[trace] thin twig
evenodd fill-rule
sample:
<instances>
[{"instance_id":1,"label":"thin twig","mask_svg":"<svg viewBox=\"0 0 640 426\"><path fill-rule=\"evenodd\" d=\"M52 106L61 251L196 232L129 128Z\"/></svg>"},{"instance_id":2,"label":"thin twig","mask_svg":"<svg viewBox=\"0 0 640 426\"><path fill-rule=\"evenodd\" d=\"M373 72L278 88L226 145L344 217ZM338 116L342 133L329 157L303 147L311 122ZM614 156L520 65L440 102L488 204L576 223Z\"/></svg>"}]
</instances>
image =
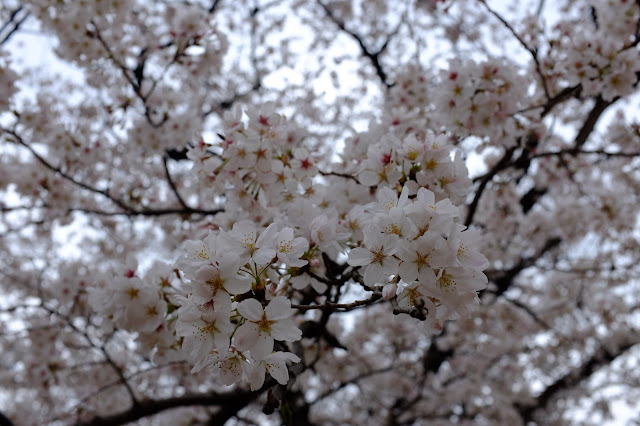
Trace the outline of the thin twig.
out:
<instances>
[{"instance_id":1,"label":"thin twig","mask_svg":"<svg viewBox=\"0 0 640 426\"><path fill-rule=\"evenodd\" d=\"M317 2L325 12L327 16L339 29L347 34L357 42L360 47L363 56L369 59L375 70L376 74L384 85L388 87L393 86L387 80L387 75L382 66L379 60L379 56L383 53L387 46L389 38L386 40L381 49L376 52L372 52L365 44L362 38L354 32L347 29L344 22L337 18L329 8L322 1L318 0ZM399 26L390 36L395 34L399 29Z\"/></svg>"},{"instance_id":2,"label":"thin twig","mask_svg":"<svg viewBox=\"0 0 640 426\"><path fill-rule=\"evenodd\" d=\"M26 20L30 16L30 12L27 11L17 22L16 18L19 12L23 10L23 4L11 13L9 20L0 28L0 33L4 31L11 24L15 22L14 26L0 42L0 46L6 43L11 37L14 34L18 31L20 27Z\"/></svg>"},{"instance_id":3,"label":"thin twig","mask_svg":"<svg viewBox=\"0 0 640 426\"><path fill-rule=\"evenodd\" d=\"M382 294L377 292L372 294L369 298L352 302L353 303L337 304L339 303L326 302L320 305L302 305L292 304L291 308L297 309L301 311L314 310L322 310L335 311L339 310L344 312L353 310L359 307L369 305L374 303L382 298Z\"/></svg>"},{"instance_id":4,"label":"thin twig","mask_svg":"<svg viewBox=\"0 0 640 426\"><path fill-rule=\"evenodd\" d=\"M538 58L537 48L533 48L528 45L515 30L512 25L508 22L498 13L487 4L485 0L479 0L485 7L487 11L499 20L512 34L518 41L531 55L534 62L536 66L536 71L540 77L545 95L547 99L551 99L550 91L549 90L545 75L542 71L541 65Z\"/></svg>"},{"instance_id":5,"label":"thin twig","mask_svg":"<svg viewBox=\"0 0 640 426\"><path fill-rule=\"evenodd\" d=\"M167 161L169 157L165 154L163 157L163 164L165 173L168 183L170 187L177 199L180 205L185 209L189 209L189 207L184 200L180 194L171 176L169 171Z\"/></svg>"}]
</instances>

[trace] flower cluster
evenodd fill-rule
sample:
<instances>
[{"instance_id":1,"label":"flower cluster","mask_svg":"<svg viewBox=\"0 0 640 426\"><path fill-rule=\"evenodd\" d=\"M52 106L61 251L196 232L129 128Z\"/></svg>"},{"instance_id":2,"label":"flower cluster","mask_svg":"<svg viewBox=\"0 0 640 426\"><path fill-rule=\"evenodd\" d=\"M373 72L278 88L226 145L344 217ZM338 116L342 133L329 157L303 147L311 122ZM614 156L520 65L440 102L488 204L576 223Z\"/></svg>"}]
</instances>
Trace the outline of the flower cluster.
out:
<instances>
[{"instance_id":1,"label":"flower cluster","mask_svg":"<svg viewBox=\"0 0 640 426\"><path fill-rule=\"evenodd\" d=\"M283 385L288 381L288 374L284 360L298 362L299 358L290 352L274 351L274 341L289 342L300 340L302 334L290 317L294 314L290 300L282 296L276 296L267 302L265 285L272 268L279 265L302 266L308 262L302 258L308 248L308 241L303 238L293 236L293 229L286 227L279 229L275 223L259 233L249 221L240 221L228 232L223 231L211 233L202 241L188 241L185 245L187 256L180 260L178 265L189 282L183 286L188 297L181 297L176 333L183 337L182 346L188 360L195 364L194 372L210 364L219 372L222 383L229 385L247 377L254 391L263 385L266 370Z\"/></svg>"},{"instance_id":2,"label":"flower cluster","mask_svg":"<svg viewBox=\"0 0 640 426\"><path fill-rule=\"evenodd\" d=\"M542 64L549 81L560 86L570 86L581 85L583 96L592 96L600 94L604 100L610 101L619 96L627 95L633 91L637 81L636 72L640 71L640 60L636 46L637 42L637 23L639 12L636 3L622 0L610 0L601 2L594 6L590 17L583 17L580 23L570 20L563 20L556 25L549 53Z\"/></svg>"},{"instance_id":3,"label":"flower cluster","mask_svg":"<svg viewBox=\"0 0 640 426\"><path fill-rule=\"evenodd\" d=\"M519 73L516 67L504 60L492 58L481 61L468 58L463 60L450 60L447 69L441 70L436 74L416 66L408 67L396 77L398 84L391 89L387 98L388 108L397 113L404 111L404 118L393 117L397 125L409 118L415 123L415 118L419 118L424 122L422 128L445 129L456 137L465 137L471 135L482 137L489 137L494 144L510 144L516 138L510 137L517 133L520 125L513 115L523 107L520 103L527 92L526 78Z\"/></svg>"},{"instance_id":4,"label":"flower cluster","mask_svg":"<svg viewBox=\"0 0 640 426\"><path fill-rule=\"evenodd\" d=\"M225 131L220 144L199 143L188 152L202 181L226 197L226 211L216 216L217 229L203 239L185 242L185 256L176 264L185 277L177 315L176 334L182 338L182 348L195 371L211 365L225 385L248 379L253 390L262 386L266 371L280 383L287 383L286 361L300 362L286 342L297 342L303 335L293 320L292 300L311 297L319 304L323 304L329 287L347 283L329 274L326 266L342 264L364 289L384 296L394 307L396 314L406 313L425 322L430 333L436 331L444 321L464 316L478 301L476 292L487 285L483 270L489 262L478 251L479 233L460 225L457 205L465 199L471 185L461 154L455 152L447 136L393 125L391 131L384 132L384 125L373 123L370 131L348 141L340 163L326 165L334 171L320 174L318 162L300 142L301 134L282 116L273 112L272 105L265 105L261 110L244 113L239 110L225 114ZM348 202L333 198L325 183L330 184L332 193L344 193Z\"/></svg>"},{"instance_id":5,"label":"flower cluster","mask_svg":"<svg viewBox=\"0 0 640 426\"><path fill-rule=\"evenodd\" d=\"M18 79L18 75L14 70L10 68L10 60L7 54L0 50L0 110L3 110L9 107L10 100L13 94L17 92L17 88L15 87L15 83Z\"/></svg>"},{"instance_id":6,"label":"flower cluster","mask_svg":"<svg viewBox=\"0 0 640 426\"><path fill-rule=\"evenodd\" d=\"M476 291L483 289L487 283L487 278L482 272L488 265L488 261L478 250L480 235L475 229L467 229L458 223L458 209L447 199L436 202L434 193L424 188L420 188L415 198L409 199L409 190L405 185L400 196L393 189L381 188L378 192L377 201L365 206L364 223L364 240L362 245L350 250L348 262L351 266L363 267L363 279L366 286L384 285L382 292L385 298L394 300L400 307L408 308L407 312L417 317L426 316L429 327L437 328L445 320L465 315L467 309L478 301Z\"/></svg>"},{"instance_id":7,"label":"flower cluster","mask_svg":"<svg viewBox=\"0 0 640 426\"><path fill-rule=\"evenodd\" d=\"M451 153L452 147L445 135L437 136L430 132L425 134L411 133L401 139L392 134L384 135L378 143L369 146L366 159L360 164L358 176L361 183L368 186L382 186L395 187L399 184L407 185L411 195L415 195L419 188L426 188L438 194L438 199L451 198L458 202L462 201L468 192L471 185L466 167L458 151L451 160Z\"/></svg>"},{"instance_id":8,"label":"flower cluster","mask_svg":"<svg viewBox=\"0 0 640 426\"><path fill-rule=\"evenodd\" d=\"M294 316L297 311L291 303L325 304L332 291L338 295L346 283L357 284L375 295L367 305L382 298L392 305L396 314L408 314L424 322L428 332L435 332L444 321L466 315L478 301L476 292L487 284L483 271L488 262L478 251L479 233L461 226L457 206L464 201L472 185L464 161L448 136L427 131L420 117L410 115L371 123L370 130L347 141L339 163L321 163L312 148L303 143L305 133L266 103L262 108L245 112L239 109L224 114L224 130L218 143L201 142L190 147L187 156L194 161L193 173L224 202L225 211L215 215L209 227L215 230L201 239L186 241L182 246L183 257L175 264L180 282L171 283L171 267L154 267L164 277L159 281L150 276L138 278L132 265L115 280L90 290L89 303L119 328L137 332L139 345L150 351L154 359L185 359L194 365L193 373L209 367L226 386L246 380L254 391L263 385L266 372L282 385L290 380L286 362L300 362L302 333ZM98 303L109 294L116 294L108 304Z\"/></svg>"},{"instance_id":9,"label":"flower cluster","mask_svg":"<svg viewBox=\"0 0 640 426\"><path fill-rule=\"evenodd\" d=\"M89 288L89 303L95 311L108 318L119 328L141 332L153 332L163 323L167 310L167 306L160 289L134 275L133 270L124 276L119 276L113 279L105 280L102 287L95 287Z\"/></svg>"}]
</instances>

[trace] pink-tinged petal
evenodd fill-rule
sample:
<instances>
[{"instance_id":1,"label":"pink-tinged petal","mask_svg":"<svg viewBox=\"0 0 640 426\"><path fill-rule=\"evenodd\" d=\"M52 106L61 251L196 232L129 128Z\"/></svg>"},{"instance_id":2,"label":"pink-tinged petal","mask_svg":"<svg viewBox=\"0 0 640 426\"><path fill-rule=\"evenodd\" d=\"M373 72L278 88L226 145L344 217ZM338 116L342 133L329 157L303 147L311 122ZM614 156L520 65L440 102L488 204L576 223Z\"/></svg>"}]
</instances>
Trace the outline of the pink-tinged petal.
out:
<instances>
[{"instance_id":1,"label":"pink-tinged petal","mask_svg":"<svg viewBox=\"0 0 640 426\"><path fill-rule=\"evenodd\" d=\"M255 246L259 248L272 248L275 242L275 237L277 233L277 228L275 223L273 223L263 231L261 233L256 242Z\"/></svg>"},{"instance_id":2,"label":"pink-tinged petal","mask_svg":"<svg viewBox=\"0 0 640 426\"><path fill-rule=\"evenodd\" d=\"M364 248L358 247L351 250L349 254L348 264L352 266L362 266L367 265L371 263L373 259L373 255L371 251Z\"/></svg>"},{"instance_id":3,"label":"pink-tinged petal","mask_svg":"<svg viewBox=\"0 0 640 426\"><path fill-rule=\"evenodd\" d=\"M250 349L252 357L257 360L262 360L272 353L274 345L274 339L266 333L261 333L258 337L256 342Z\"/></svg>"},{"instance_id":4,"label":"pink-tinged petal","mask_svg":"<svg viewBox=\"0 0 640 426\"><path fill-rule=\"evenodd\" d=\"M219 353L225 353L228 351L230 344L230 335L222 332L216 332L214 336L214 342Z\"/></svg>"},{"instance_id":5,"label":"pink-tinged petal","mask_svg":"<svg viewBox=\"0 0 640 426\"><path fill-rule=\"evenodd\" d=\"M421 285L433 285L438 282L437 281L437 277L433 269L426 267L427 268L422 268L419 274L418 279Z\"/></svg>"},{"instance_id":6,"label":"pink-tinged petal","mask_svg":"<svg viewBox=\"0 0 640 426\"><path fill-rule=\"evenodd\" d=\"M269 321L277 320L287 318L289 318L294 312L291 308L291 301L287 298L283 296L278 296L272 299L268 305L264 310Z\"/></svg>"},{"instance_id":7,"label":"pink-tinged petal","mask_svg":"<svg viewBox=\"0 0 640 426\"><path fill-rule=\"evenodd\" d=\"M260 362L252 368L249 373L250 389L253 391L260 389L264 383L265 375L265 367L264 363Z\"/></svg>"},{"instance_id":8,"label":"pink-tinged petal","mask_svg":"<svg viewBox=\"0 0 640 426\"><path fill-rule=\"evenodd\" d=\"M299 259L295 257L287 256L279 256L279 260L286 264L287 266L292 267L301 267L307 264L308 262L309 261Z\"/></svg>"},{"instance_id":9,"label":"pink-tinged petal","mask_svg":"<svg viewBox=\"0 0 640 426\"><path fill-rule=\"evenodd\" d=\"M210 365L211 361L209 358L203 358L197 362L191 370L191 374L196 373L200 371L205 367L209 365Z\"/></svg>"},{"instance_id":10,"label":"pink-tinged petal","mask_svg":"<svg viewBox=\"0 0 640 426\"><path fill-rule=\"evenodd\" d=\"M268 362L265 361L265 365L266 369L272 377L282 385L284 385L288 382L289 378L288 370L284 361Z\"/></svg>"},{"instance_id":11,"label":"pink-tinged petal","mask_svg":"<svg viewBox=\"0 0 640 426\"><path fill-rule=\"evenodd\" d=\"M214 233L210 233L204 240L203 242L207 249L208 256L211 260L216 254L219 248L219 244L218 239L219 235Z\"/></svg>"},{"instance_id":12,"label":"pink-tinged petal","mask_svg":"<svg viewBox=\"0 0 640 426\"><path fill-rule=\"evenodd\" d=\"M222 276L228 276L236 273L245 262L237 255L231 252L226 252L226 253L219 255L215 260Z\"/></svg>"},{"instance_id":13,"label":"pink-tinged petal","mask_svg":"<svg viewBox=\"0 0 640 426\"><path fill-rule=\"evenodd\" d=\"M249 349L256 344L259 336L259 328L257 324L251 322L247 322L238 328L234 336L234 342L236 347L241 351Z\"/></svg>"},{"instance_id":14,"label":"pink-tinged petal","mask_svg":"<svg viewBox=\"0 0 640 426\"><path fill-rule=\"evenodd\" d=\"M243 370L242 365L242 361L237 357L233 357L223 360L218 363L218 366L220 374L220 378L223 384L230 385L239 382L242 378Z\"/></svg>"},{"instance_id":15,"label":"pink-tinged petal","mask_svg":"<svg viewBox=\"0 0 640 426\"><path fill-rule=\"evenodd\" d=\"M296 237L293 241L292 246L293 244L294 252L296 253L300 253L302 254L309 249L309 243L307 239L302 237Z\"/></svg>"},{"instance_id":16,"label":"pink-tinged petal","mask_svg":"<svg viewBox=\"0 0 640 426\"><path fill-rule=\"evenodd\" d=\"M301 360L298 356L292 353L288 352L276 352L274 355L280 358L285 361L290 361L295 363L299 363Z\"/></svg>"},{"instance_id":17,"label":"pink-tinged petal","mask_svg":"<svg viewBox=\"0 0 640 426\"><path fill-rule=\"evenodd\" d=\"M401 278L405 283L410 283L414 281L418 276L418 270L416 264L413 262L407 261L403 261L399 266L398 271Z\"/></svg>"},{"instance_id":18,"label":"pink-tinged petal","mask_svg":"<svg viewBox=\"0 0 640 426\"><path fill-rule=\"evenodd\" d=\"M363 170L358 174L358 178L361 184L368 186L373 186L377 185L380 181L380 177L378 172L370 170Z\"/></svg>"},{"instance_id":19,"label":"pink-tinged petal","mask_svg":"<svg viewBox=\"0 0 640 426\"><path fill-rule=\"evenodd\" d=\"M294 321L288 319L278 321L271 325L271 336L275 339L281 341L286 341L291 342L296 341L301 339L302 335L301 330L296 327Z\"/></svg>"},{"instance_id":20,"label":"pink-tinged petal","mask_svg":"<svg viewBox=\"0 0 640 426\"><path fill-rule=\"evenodd\" d=\"M204 265L197 270L195 274L196 280L201 283L205 283L215 277L219 276L219 270L213 266L209 265Z\"/></svg>"},{"instance_id":21,"label":"pink-tinged petal","mask_svg":"<svg viewBox=\"0 0 640 426\"><path fill-rule=\"evenodd\" d=\"M235 223L229 235L233 238L245 245L254 243L256 238L256 230L252 223L248 220L244 220Z\"/></svg>"},{"instance_id":22,"label":"pink-tinged petal","mask_svg":"<svg viewBox=\"0 0 640 426\"><path fill-rule=\"evenodd\" d=\"M242 316L250 321L258 322L262 319L264 311L260 302L255 299L246 299L238 304L237 310Z\"/></svg>"},{"instance_id":23,"label":"pink-tinged petal","mask_svg":"<svg viewBox=\"0 0 640 426\"><path fill-rule=\"evenodd\" d=\"M281 230L277 235L277 240L280 241L292 241L294 238L294 231L292 228L286 227Z\"/></svg>"},{"instance_id":24,"label":"pink-tinged petal","mask_svg":"<svg viewBox=\"0 0 640 426\"><path fill-rule=\"evenodd\" d=\"M260 265L268 264L277 254L275 250L271 248L260 248L254 252L252 258L254 262Z\"/></svg>"},{"instance_id":25,"label":"pink-tinged petal","mask_svg":"<svg viewBox=\"0 0 640 426\"><path fill-rule=\"evenodd\" d=\"M236 274L232 277L231 277L225 282L224 287L230 294L242 294L247 292L251 289L252 281L251 277L238 274Z\"/></svg>"},{"instance_id":26,"label":"pink-tinged petal","mask_svg":"<svg viewBox=\"0 0 640 426\"><path fill-rule=\"evenodd\" d=\"M387 283L383 288L382 293L383 297L385 300L389 300L395 296L397 291L397 284L395 283Z\"/></svg>"},{"instance_id":27,"label":"pink-tinged petal","mask_svg":"<svg viewBox=\"0 0 640 426\"><path fill-rule=\"evenodd\" d=\"M232 303L229 295L225 292L217 292L212 299L213 303L213 310L229 318L231 314Z\"/></svg>"},{"instance_id":28,"label":"pink-tinged petal","mask_svg":"<svg viewBox=\"0 0 640 426\"><path fill-rule=\"evenodd\" d=\"M470 250L465 257L460 256L460 263L465 267L469 267L480 270L486 269L489 265L488 259L483 255L479 252L474 250Z\"/></svg>"},{"instance_id":29,"label":"pink-tinged petal","mask_svg":"<svg viewBox=\"0 0 640 426\"><path fill-rule=\"evenodd\" d=\"M372 286L377 283L382 282L382 275L383 277L382 268L377 264L372 264L367 267L363 277L364 281L367 286Z\"/></svg>"}]
</instances>

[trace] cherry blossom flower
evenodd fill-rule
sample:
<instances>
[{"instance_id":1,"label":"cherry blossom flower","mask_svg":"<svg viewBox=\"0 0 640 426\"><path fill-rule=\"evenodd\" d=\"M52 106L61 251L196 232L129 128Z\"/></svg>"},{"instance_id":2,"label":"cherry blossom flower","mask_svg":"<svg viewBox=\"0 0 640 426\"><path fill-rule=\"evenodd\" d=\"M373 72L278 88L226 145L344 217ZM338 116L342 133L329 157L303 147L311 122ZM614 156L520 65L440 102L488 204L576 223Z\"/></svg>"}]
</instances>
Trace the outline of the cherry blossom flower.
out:
<instances>
[{"instance_id":1,"label":"cherry blossom flower","mask_svg":"<svg viewBox=\"0 0 640 426\"><path fill-rule=\"evenodd\" d=\"M265 309L256 299L247 299L238 304L237 311L247 320L237 330L234 336L235 345L240 351L250 350L252 357L257 360L262 360L273 351L274 340L291 342L301 339L302 333L290 318L295 311L291 306L290 300L282 296L278 296L271 300Z\"/></svg>"},{"instance_id":2,"label":"cherry blossom flower","mask_svg":"<svg viewBox=\"0 0 640 426\"><path fill-rule=\"evenodd\" d=\"M205 265L198 269L196 273L192 284L196 294L204 302L226 296L245 293L251 289L251 277L243 273L239 273L239 269L242 265L242 260L233 253L224 255L220 255L215 259L214 264Z\"/></svg>"},{"instance_id":3,"label":"cherry blossom flower","mask_svg":"<svg viewBox=\"0 0 640 426\"><path fill-rule=\"evenodd\" d=\"M300 258L309 247L308 241L302 237L294 237L294 229L287 227L278 232L274 238L278 261L282 262L289 266L297 267L306 265L309 262Z\"/></svg>"},{"instance_id":4,"label":"cherry blossom flower","mask_svg":"<svg viewBox=\"0 0 640 426\"><path fill-rule=\"evenodd\" d=\"M364 231L364 243L365 247L356 247L350 251L348 262L350 266L366 266L363 279L366 285L371 286L382 281L384 276L392 275L397 272L399 261L393 256L397 250L398 244L398 238L394 235L379 233L370 227Z\"/></svg>"},{"instance_id":5,"label":"cherry blossom flower","mask_svg":"<svg viewBox=\"0 0 640 426\"><path fill-rule=\"evenodd\" d=\"M257 237L257 230L249 220L244 220L236 223L228 234L232 243L237 249L233 251L238 254L242 262L247 262L250 260L260 265L268 264L276 255L276 251L272 247L272 241L267 241L269 232L263 231L259 237Z\"/></svg>"},{"instance_id":6,"label":"cherry blossom flower","mask_svg":"<svg viewBox=\"0 0 640 426\"><path fill-rule=\"evenodd\" d=\"M400 245L398 249L397 255L402 261L399 266L398 271L401 279L407 283L410 283L416 279L424 283L435 281L436 275L433 268L441 268L447 266L453 261L447 241L435 232L428 232L413 241Z\"/></svg>"},{"instance_id":7,"label":"cherry blossom flower","mask_svg":"<svg viewBox=\"0 0 640 426\"><path fill-rule=\"evenodd\" d=\"M286 361L290 361L296 363L300 362L300 358L292 353L279 351L270 354L256 363L251 369L249 373L250 387L253 391L260 389L264 383L265 375L265 371L269 373L277 382L283 385L287 384L289 377L289 373L286 365Z\"/></svg>"},{"instance_id":8,"label":"cherry blossom flower","mask_svg":"<svg viewBox=\"0 0 640 426\"><path fill-rule=\"evenodd\" d=\"M210 368L213 374L218 375L222 383L228 386L240 381L248 374L247 372L249 365L246 360L244 360L234 346L231 346L228 351L217 350L207 361L207 363L211 364Z\"/></svg>"},{"instance_id":9,"label":"cherry blossom flower","mask_svg":"<svg viewBox=\"0 0 640 426\"><path fill-rule=\"evenodd\" d=\"M213 309L213 304L197 305L185 299L178 312L178 319L176 323L176 335L184 337L182 344L182 350L186 353L188 358L194 365L192 372L198 371L208 364L208 354L214 349L221 353L226 353L230 344L230 337L235 327L230 323L230 304L224 308L217 303Z\"/></svg>"}]
</instances>

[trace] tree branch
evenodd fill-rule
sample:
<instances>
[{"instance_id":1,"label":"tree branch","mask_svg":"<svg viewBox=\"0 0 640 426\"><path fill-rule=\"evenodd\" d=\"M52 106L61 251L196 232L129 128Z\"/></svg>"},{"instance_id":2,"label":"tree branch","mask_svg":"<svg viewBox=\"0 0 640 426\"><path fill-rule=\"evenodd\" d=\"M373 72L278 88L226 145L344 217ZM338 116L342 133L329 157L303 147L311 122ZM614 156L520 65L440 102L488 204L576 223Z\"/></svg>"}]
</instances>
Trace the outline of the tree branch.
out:
<instances>
[{"instance_id":1,"label":"tree branch","mask_svg":"<svg viewBox=\"0 0 640 426\"><path fill-rule=\"evenodd\" d=\"M518 264L503 272L498 278L492 279L497 288L494 293L497 298L504 293L511 287L516 276L523 270L531 266L542 256L547 252L557 246L563 241L559 238L555 237L549 239L536 255L525 258L521 258ZM480 291L480 295L481 295L488 291L487 289Z\"/></svg>"},{"instance_id":2,"label":"tree branch","mask_svg":"<svg viewBox=\"0 0 640 426\"><path fill-rule=\"evenodd\" d=\"M499 172L511 166L511 158L517 147L507 149L503 156L494 166L489 172L479 178L480 184L476 192L473 200L469 206L466 218L464 224L468 227L473 221L473 217L477 209L481 196L487 185Z\"/></svg>"},{"instance_id":3,"label":"tree branch","mask_svg":"<svg viewBox=\"0 0 640 426\"><path fill-rule=\"evenodd\" d=\"M623 345L613 352L609 352L603 345L584 363L579 367L571 371L560 377L543 391L535 400L532 404L516 405L524 424L532 422L537 411L545 409L553 398L562 391L569 389L588 379L591 375L604 366L611 364L615 359L627 353L637 342L634 342Z\"/></svg>"},{"instance_id":4,"label":"tree branch","mask_svg":"<svg viewBox=\"0 0 640 426\"><path fill-rule=\"evenodd\" d=\"M6 416L1 412L0 413L0 426L14 426L13 422Z\"/></svg>"},{"instance_id":5,"label":"tree branch","mask_svg":"<svg viewBox=\"0 0 640 426\"><path fill-rule=\"evenodd\" d=\"M337 18L333 13L322 1L318 0L317 2L324 10L328 18L342 31L347 34L357 42L361 50L363 56L369 59L375 70L376 74L384 85L387 87L393 86L387 80L387 75L379 61L379 56L383 53L387 46L389 39L384 43L381 49L376 52L372 52L365 44L362 38L356 33L346 29L344 22ZM397 32L397 28L394 32Z\"/></svg>"},{"instance_id":6,"label":"tree branch","mask_svg":"<svg viewBox=\"0 0 640 426\"><path fill-rule=\"evenodd\" d=\"M617 97L610 101L605 101L599 94L593 107L575 138L573 146L578 151L584 144L592 132L599 118L608 107L617 101L621 97Z\"/></svg>"},{"instance_id":7,"label":"tree branch","mask_svg":"<svg viewBox=\"0 0 640 426\"><path fill-rule=\"evenodd\" d=\"M189 209L189 207L184 200L178 191L176 186L171 176L169 171L167 162L168 158L168 155L164 155L162 160L165 173L168 183L170 187L177 199L180 205L185 209Z\"/></svg>"},{"instance_id":8,"label":"tree branch","mask_svg":"<svg viewBox=\"0 0 640 426\"><path fill-rule=\"evenodd\" d=\"M546 79L546 78L541 68L537 53L537 49L529 46L520 36L511 25L510 23L505 20L505 19L488 5L485 0L479 0L485 7L487 11L499 20L512 34L518 41L531 55L534 62L536 66L536 71L539 76L541 80L544 92L547 99L551 99L550 93Z\"/></svg>"},{"instance_id":9,"label":"tree branch","mask_svg":"<svg viewBox=\"0 0 640 426\"><path fill-rule=\"evenodd\" d=\"M570 148L552 152L547 152L539 153L531 155L531 158L539 158L553 156L560 156L565 154L576 155L602 155L608 157L623 157L627 158L640 157L640 151L634 152L608 152L604 150L582 150L574 148Z\"/></svg>"},{"instance_id":10,"label":"tree branch","mask_svg":"<svg viewBox=\"0 0 640 426\"><path fill-rule=\"evenodd\" d=\"M14 142L24 147L47 169L59 175L64 179L81 188L102 196L108 199L124 211L104 211L92 209L76 208L70 208L66 211L78 211L90 214L106 216L115 216L119 215L128 216L159 216L177 214L182 214L189 215L194 214L213 215L223 211L223 209L205 210L204 209L192 208L183 204L181 208L149 209L137 209L110 194L108 189L100 189L76 179L72 176L64 172L60 167L56 167L42 156L36 152L34 148L25 142L16 132L0 127L0 130L10 135L14 138Z\"/></svg>"},{"instance_id":11,"label":"tree branch","mask_svg":"<svg viewBox=\"0 0 640 426\"><path fill-rule=\"evenodd\" d=\"M329 302L328 301L321 305L303 305L293 304L290 306L294 309L297 309L301 311L314 310L341 311L345 312L350 311L359 307L369 305L374 303L382 298L382 294L378 292L374 292L369 298L352 302L352 303L341 304Z\"/></svg>"},{"instance_id":12,"label":"tree branch","mask_svg":"<svg viewBox=\"0 0 640 426\"><path fill-rule=\"evenodd\" d=\"M77 426L112 426L121 425L174 408L192 406L220 406L221 409L214 417L220 416L219 420L224 421L221 424L261 394L259 392L241 391L236 392L222 393L212 393L197 395L189 395L158 400L152 400L142 401L138 404L131 407L125 411L114 415L103 417L98 416L86 422L77 423ZM270 386L271 382L270 380L263 388Z\"/></svg>"},{"instance_id":13,"label":"tree branch","mask_svg":"<svg viewBox=\"0 0 640 426\"><path fill-rule=\"evenodd\" d=\"M14 34L18 31L20 27L26 20L30 15L30 11L25 11L22 17L18 19L18 14L24 10L24 6L20 5L17 9L12 12L10 16L8 21L4 23L0 29L0 34L4 31L13 23L13 27L0 41L0 46L5 44L11 37Z\"/></svg>"}]
</instances>

